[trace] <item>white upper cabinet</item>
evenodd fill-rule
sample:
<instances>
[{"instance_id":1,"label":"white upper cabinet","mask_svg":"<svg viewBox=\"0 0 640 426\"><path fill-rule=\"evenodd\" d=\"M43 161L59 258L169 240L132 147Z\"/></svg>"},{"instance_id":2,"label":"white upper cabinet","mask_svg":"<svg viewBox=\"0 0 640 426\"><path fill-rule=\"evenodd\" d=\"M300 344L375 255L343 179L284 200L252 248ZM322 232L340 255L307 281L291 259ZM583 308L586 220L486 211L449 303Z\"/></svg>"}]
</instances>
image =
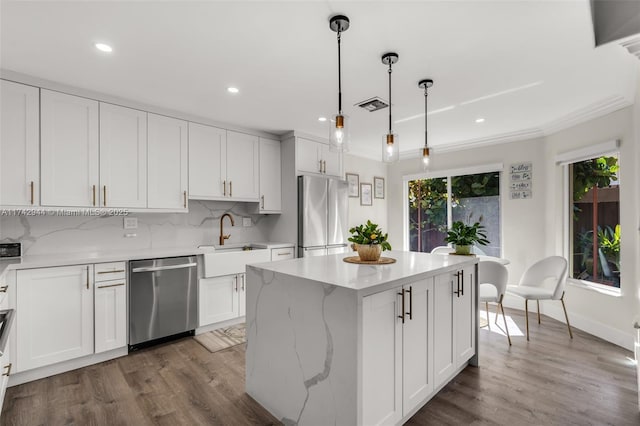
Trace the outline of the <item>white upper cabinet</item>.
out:
<instances>
[{"instance_id":1,"label":"white upper cabinet","mask_svg":"<svg viewBox=\"0 0 640 426\"><path fill-rule=\"evenodd\" d=\"M188 175L187 122L168 117L148 113L148 120L148 207L162 209L187 209L188 185Z\"/></svg>"},{"instance_id":2,"label":"white upper cabinet","mask_svg":"<svg viewBox=\"0 0 640 426\"><path fill-rule=\"evenodd\" d=\"M39 192L40 188L39 175L39 88L10 82L2 80L0 86L0 206L30 206L39 205Z\"/></svg>"},{"instance_id":3,"label":"white upper cabinet","mask_svg":"<svg viewBox=\"0 0 640 426\"><path fill-rule=\"evenodd\" d=\"M274 140L260 138L259 184L260 188L260 200L258 209L258 213L280 213L282 208L281 185L281 142Z\"/></svg>"},{"instance_id":4,"label":"white upper cabinet","mask_svg":"<svg viewBox=\"0 0 640 426\"><path fill-rule=\"evenodd\" d=\"M259 137L232 131L227 131L227 167L228 193L230 198L240 201L258 201L259 195Z\"/></svg>"},{"instance_id":5,"label":"white upper cabinet","mask_svg":"<svg viewBox=\"0 0 640 426\"><path fill-rule=\"evenodd\" d=\"M249 201L259 201L259 137L194 123L189 123L189 154L190 198L195 199Z\"/></svg>"},{"instance_id":6,"label":"white upper cabinet","mask_svg":"<svg viewBox=\"0 0 640 426\"><path fill-rule=\"evenodd\" d=\"M42 89L41 94L41 205L49 206L89 207L98 205L98 102L93 100Z\"/></svg>"},{"instance_id":7,"label":"white upper cabinet","mask_svg":"<svg viewBox=\"0 0 640 426\"><path fill-rule=\"evenodd\" d=\"M225 196L226 174L226 130L189 122L189 196L193 199L219 199Z\"/></svg>"},{"instance_id":8,"label":"white upper cabinet","mask_svg":"<svg viewBox=\"0 0 640 426\"><path fill-rule=\"evenodd\" d=\"M310 173L323 175L342 178L342 154L337 152L330 151L328 144L315 141L301 137L296 137L296 160L297 174Z\"/></svg>"},{"instance_id":9,"label":"white upper cabinet","mask_svg":"<svg viewBox=\"0 0 640 426\"><path fill-rule=\"evenodd\" d=\"M147 207L147 113L137 110L104 103L100 103L100 207L143 208Z\"/></svg>"}]
</instances>

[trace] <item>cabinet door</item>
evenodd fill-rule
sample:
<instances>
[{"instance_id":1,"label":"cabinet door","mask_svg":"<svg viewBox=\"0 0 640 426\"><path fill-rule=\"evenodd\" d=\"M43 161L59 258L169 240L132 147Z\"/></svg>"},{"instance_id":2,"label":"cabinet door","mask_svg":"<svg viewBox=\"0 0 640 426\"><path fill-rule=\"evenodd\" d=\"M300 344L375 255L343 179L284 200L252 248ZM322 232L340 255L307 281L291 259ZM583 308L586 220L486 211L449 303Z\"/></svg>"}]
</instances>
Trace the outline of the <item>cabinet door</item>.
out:
<instances>
[{"instance_id":1,"label":"cabinet door","mask_svg":"<svg viewBox=\"0 0 640 426\"><path fill-rule=\"evenodd\" d=\"M363 298L362 336L363 340L362 353L362 400L361 423L365 425L397 424L402 417L402 322L398 316L401 312L400 297L396 288Z\"/></svg>"},{"instance_id":2,"label":"cabinet door","mask_svg":"<svg viewBox=\"0 0 640 426\"><path fill-rule=\"evenodd\" d=\"M91 354L94 348L93 274L91 265L79 265L75 266L22 270L17 273L17 358L17 371L24 371Z\"/></svg>"},{"instance_id":3,"label":"cabinet door","mask_svg":"<svg viewBox=\"0 0 640 426\"><path fill-rule=\"evenodd\" d=\"M241 201L258 201L259 197L259 138L255 136L231 131L227 131L227 169L228 191L230 198Z\"/></svg>"},{"instance_id":4,"label":"cabinet door","mask_svg":"<svg viewBox=\"0 0 640 426\"><path fill-rule=\"evenodd\" d=\"M436 386L448 380L455 370L454 331L454 299L455 295L453 295L455 275L447 273L435 277L433 296L434 302L433 315L434 327L433 335L434 337L433 357L434 363L434 382Z\"/></svg>"},{"instance_id":5,"label":"cabinet door","mask_svg":"<svg viewBox=\"0 0 640 426\"><path fill-rule=\"evenodd\" d=\"M41 89L41 205L46 206L58 206L83 207L98 206L97 192L99 183L98 166L98 101Z\"/></svg>"},{"instance_id":6,"label":"cabinet door","mask_svg":"<svg viewBox=\"0 0 640 426\"><path fill-rule=\"evenodd\" d=\"M95 353L99 353L126 346L127 342L127 307L126 296L127 292L125 279L121 280L105 281L95 283Z\"/></svg>"},{"instance_id":7,"label":"cabinet door","mask_svg":"<svg viewBox=\"0 0 640 426\"><path fill-rule=\"evenodd\" d=\"M100 206L107 207L142 208L147 207L147 113L137 110L104 103L100 103L100 193Z\"/></svg>"},{"instance_id":8,"label":"cabinet door","mask_svg":"<svg viewBox=\"0 0 640 426\"><path fill-rule=\"evenodd\" d=\"M337 152L330 151L329 145L321 144L321 158L323 161L323 171L325 175L332 176L342 178L342 154Z\"/></svg>"},{"instance_id":9,"label":"cabinet door","mask_svg":"<svg viewBox=\"0 0 640 426\"><path fill-rule=\"evenodd\" d=\"M296 143L296 165L298 172L314 173L318 174L322 173L322 168L320 154L319 150L321 145L320 143L303 138L297 138Z\"/></svg>"},{"instance_id":10,"label":"cabinet door","mask_svg":"<svg viewBox=\"0 0 640 426\"><path fill-rule=\"evenodd\" d=\"M260 170L259 174L260 196L259 213L270 212L281 212L281 145L279 141L260 138Z\"/></svg>"},{"instance_id":11,"label":"cabinet door","mask_svg":"<svg viewBox=\"0 0 640 426\"><path fill-rule=\"evenodd\" d=\"M187 153L187 122L168 117L148 113L148 208L175 209L187 209L187 166L188 162Z\"/></svg>"},{"instance_id":12,"label":"cabinet door","mask_svg":"<svg viewBox=\"0 0 640 426\"><path fill-rule=\"evenodd\" d=\"M238 317L239 311L238 284L238 276L234 274L225 276L210 278L204 278L199 280L199 327Z\"/></svg>"},{"instance_id":13,"label":"cabinet door","mask_svg":"<svg viewBox=\"0 0 640 426\"><path fill-rule=\"evenodd\" d=\"M220 199L227 196L226 184L226 130L194 123L189 123L189 198L194 199Z\"/></svg>"},{"instance_id":14,"label":"cabinet door","mask_svg":"<svg viewBox=\"0 0 640 426\"><path fill-rule=\"evenodd\" d=\"M460 292L454 296L454 327L456 358L456 368L464 365L475 353L475 314L476 310L474 289L475 267L469 267L460 271Z\"/></svg>"},{"instance_id":15,"label":"cabinet door","mask_svg":"<svg viewBox=\"0 0 640 426\"><path fill-rule=\"evenodd\" d=\"M433 360L431 354L431 340L433 333L432 313L433 305L433 277L403 288L410 291L405 294L405 304L410 315L405 315L405 322L403 328L403 417L422 402L432 393L434 388L433 367Z\"/></svg>"},{"instance_id":16,"label":"cabinet door","mask_svg":"<svg viewBox=\"0 0 640 426\"><path fill-rule=\"evenodd\" d=\"M40 188L39 169L40 154L39 103L39 92L38 88L1 80L0 86L0 206L28 206L39 205L40 198L39 193Z\"/></svg>"}]
</instances>

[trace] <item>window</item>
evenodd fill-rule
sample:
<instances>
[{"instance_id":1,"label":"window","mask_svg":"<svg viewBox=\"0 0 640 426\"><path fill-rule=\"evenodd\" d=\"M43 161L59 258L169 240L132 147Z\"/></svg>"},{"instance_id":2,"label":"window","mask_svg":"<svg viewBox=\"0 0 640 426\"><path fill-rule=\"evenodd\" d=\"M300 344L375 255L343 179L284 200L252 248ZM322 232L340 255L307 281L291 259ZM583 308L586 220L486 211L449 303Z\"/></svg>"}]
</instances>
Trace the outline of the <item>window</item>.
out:
<instances>
[{"instance_id":1,"label":"window","mask_svg":"<svg viewBox=\"0 0 640 426\"><path fill-rule=\"evenodd\" d=\"M569 211L567 215L569 223L570 277L614 287L620 288L620 218L619 167L617 155L604 155L568 164L568 181Z\"/></svg>"},{"instance_id":2,"label":"window","mask_svg":"<svg viewBox=\"0 0 640 426\"><path fill-rule=\"evenodd\" d=\"M457 174L453 176L408 180L408 213L409 251L429 252L435 247L445 245L446 230L454 221L461 221L468 224L479 222L486 227L487 238L491 243L487 246L481 246L474 249L477 253L482 253L492 256L501 257L500 178L499 171L473 174Z\"/></svg>"}]
</instances>

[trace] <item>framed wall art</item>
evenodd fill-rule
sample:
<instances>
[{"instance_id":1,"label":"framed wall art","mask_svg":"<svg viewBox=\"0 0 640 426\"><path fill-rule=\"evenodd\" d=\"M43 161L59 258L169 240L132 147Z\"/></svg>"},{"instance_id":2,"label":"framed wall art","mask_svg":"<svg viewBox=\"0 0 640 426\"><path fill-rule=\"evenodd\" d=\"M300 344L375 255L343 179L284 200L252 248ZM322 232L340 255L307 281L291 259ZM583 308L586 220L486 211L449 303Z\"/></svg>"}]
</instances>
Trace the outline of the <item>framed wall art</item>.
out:
<instances>
[{"instance_id":1,"label":"framed wall art","mask_svg":"<svg viewBox=\"0 0 640 426\"><path fill-rule=\"evenodd\" d=\"M384 199L385 197L385 179L382 177L374 177L374 185L373 183L374 191L374 198L380 199Z\"/></svg>"},{"instance_id":2,"label":"framed wall art","mask_svg":"<svg viewBox=\"0 0 640 426\"><path fill-rule=\"evenodd\" d=\"M360 196L359 189L359 174L347 173L345 174L348 185L348 196L356 198Z\"/></svg>"},{"instance_id":3,"label":"framed wall art","mask_svg":"<svg viewBox=\"0 0 640 426\"><path fill-rule=\"evenodd\" d=\"M372 197L372 184L370 183L361 183L360 186L360 204L363 206L372 206L373 202Z\"/></svg>"}]
</instances>

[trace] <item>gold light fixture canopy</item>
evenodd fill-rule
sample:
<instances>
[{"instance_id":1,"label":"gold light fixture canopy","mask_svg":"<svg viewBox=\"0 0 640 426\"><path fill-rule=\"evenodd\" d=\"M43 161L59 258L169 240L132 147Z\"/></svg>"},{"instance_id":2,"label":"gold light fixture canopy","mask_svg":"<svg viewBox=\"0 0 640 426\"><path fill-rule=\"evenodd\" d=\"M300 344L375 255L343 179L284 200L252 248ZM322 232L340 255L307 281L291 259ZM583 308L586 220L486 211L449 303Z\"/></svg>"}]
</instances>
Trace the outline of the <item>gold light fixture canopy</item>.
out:
<instances>
[{"instance_id":1,"label":"gold light fixture canopy","mask_svg":"<svg viewBox=\"0 0 640 426\"><path fill-rule=\"evenodd\" d=\"M330 29L337 33L338 51L338 113L332 117L331 122L329 140L330 138L330 150L338 152L348 152L350 139L349 134L349 119L342 111L341 71L341 34L349 28L350 22L346 16L342 15L336 15L330 18Z\"/></svg>"},{"instance_id":2,"label":"gold light fixture canopy","mask_svg":"<svg viewBox=\"0 0 640 426\"><path fill-rule=\"evenodd\" d=\"M428 169L430 161L430 150L428 147L428 112L427 108L428 92L428 88L433 86L433 79L425 79L418 82L418 87L424 90L425 108L425 141L424 146L421 150L421 158L422 168L425 172Z\"/></svg>"}]
</instances>

